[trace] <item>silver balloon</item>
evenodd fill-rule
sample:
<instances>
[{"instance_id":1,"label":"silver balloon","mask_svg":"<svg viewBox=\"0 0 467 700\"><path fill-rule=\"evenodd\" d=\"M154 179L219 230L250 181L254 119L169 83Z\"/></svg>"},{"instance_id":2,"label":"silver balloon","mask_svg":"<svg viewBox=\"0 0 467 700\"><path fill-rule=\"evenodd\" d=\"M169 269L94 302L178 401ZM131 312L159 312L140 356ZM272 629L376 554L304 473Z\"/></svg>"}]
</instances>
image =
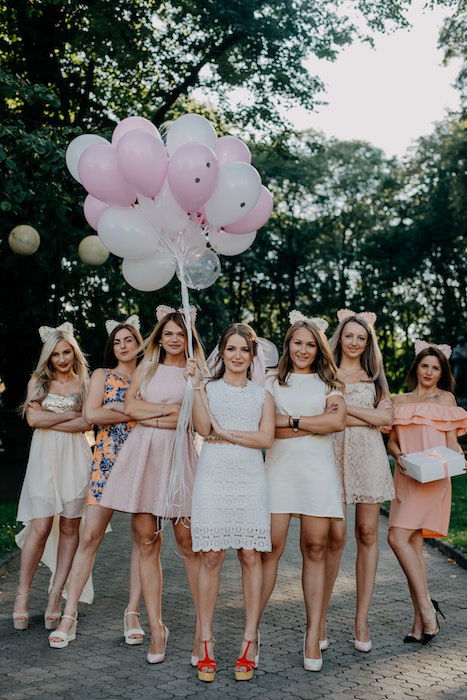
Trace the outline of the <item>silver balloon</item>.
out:
<instances>
[{"instance_id":1,"label":"silver balloon","mask_svg":"<svg viewBox=\"0 0 467 700\"><path fill-rule=\"evenodd\" d=\"M183 278L188 287L194 289L199 290L204 289L210 286L217 280L221 273L221 266L219 258L212 249L207 249L203 251L198 249L189 255L186 260L183 267ZM177 269L177 275L180 280L180 274Z\"/></svg>"}]
</instances>

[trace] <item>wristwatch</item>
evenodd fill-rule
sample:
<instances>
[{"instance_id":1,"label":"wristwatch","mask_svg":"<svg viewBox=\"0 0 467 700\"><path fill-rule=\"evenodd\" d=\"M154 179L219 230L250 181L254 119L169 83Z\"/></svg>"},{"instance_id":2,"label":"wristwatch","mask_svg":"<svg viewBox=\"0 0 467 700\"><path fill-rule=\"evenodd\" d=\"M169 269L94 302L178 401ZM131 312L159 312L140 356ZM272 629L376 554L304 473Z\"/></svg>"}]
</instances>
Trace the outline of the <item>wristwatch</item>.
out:
<instances>
[{"instance_id":1,"label":"wristwatch","mask_svg":"<svg viewBox=\"0 0 467 700\"><path fill-rule=\"evenodd\" d=\"M292 425L294 432L298 432L299 428L299 423L301 416L292 416Z\"/></svg>"}]
</instances>

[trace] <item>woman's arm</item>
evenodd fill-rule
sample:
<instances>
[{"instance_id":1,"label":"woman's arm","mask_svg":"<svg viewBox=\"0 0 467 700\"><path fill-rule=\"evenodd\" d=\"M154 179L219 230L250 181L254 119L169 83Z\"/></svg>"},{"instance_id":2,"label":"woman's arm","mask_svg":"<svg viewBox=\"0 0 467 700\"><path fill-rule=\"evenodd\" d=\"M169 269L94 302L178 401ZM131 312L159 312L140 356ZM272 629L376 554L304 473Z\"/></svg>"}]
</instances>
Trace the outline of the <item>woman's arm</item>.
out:
<instances>
[{"instance_id":1,"label":"woman's arm","mask_svg":"<svg viewBox=\"0 0 467 700\"><path fill-rule=\"evenodd\" d=\"M457 435L457 431L455 429L446 433L446 446L451 449L464 455L463 449L462 448L458 441Z\"/></svg>"},{"instance_id":2,"label":"woman's arm","mask_svg":"<svg viewBox=\"0 0 467 700\"><path fill-rule=\"evenodd\" d=\"M199 376L195 376L193 381L194 387L194 397L192 413L193 423L193 427L198 434L205 437L211 434L212 429L212 425L208 399L205 386L201 384L201 380Z\"/></svg>"},{"instance_id":3,"label":"woman's arm","mask_svg":"<svg viewBox=\"0 0 467 700\"><path fill-rule=\"evenodd\" d=\"M103 406L105 391L105 371L102 369L96 369L92 374L87 397L83 408L83 412L86 419L90 424L103 425L122 423L131 420L130 416L118 411Z\"/></svg>"},{"instance_id":4,"label":"woman's arm","mask_svg":"<svg viewBox=\"0 0 467 700\"><path fill-rule=\"evenodd\" d=\"M177 427L179 414L178 412L164 418L155 418L138 421L139 424L145 427L149 427L153 428L175 430Z\"/></svg>"},{"instance_id":5,"label":"woman's arm","mask_svg":"<svg viewBox=\"0 0 467 700\"><path fill-rule=\"evenodd\" d=\"M266 391L265 401L264 401L262 414L258 430L256 431L244 431L224 429L217 425L215 421L211 419L212 426L214 435L233 444L241 445L241 446L259 449L266 449L271 446L274 438L274 428L275 408L272 396Z\"/></svg>"},{"instance_id":6,"label":"woman's arm","mask_svg":"<svg viewBox=\"0 0 467 700\"><path fill-rule=\"evenodd\" d=\"M138 366L134 374L130 385L126 393L125 402L125 413L133 419L138 421L150 418L157 418L167 416L176 413L180 410L180 406L177 404L154 403L145 401L136 397L138 393L143 377L143 370Z\"/></svg>"},{"instance_id":7,"label":"woman's arm","mask_svg":"<svg viewBox=\"0 0 467 700\"><path fill-rule=\"evenodd\" d=\"M375 408L366 408L351 406L347 406L347 411L348 415L352 416L370 425L380 426L392 424L394 415L392 403L389 397L384 397Z\"/></svg>"},{"instance_id":8,"label":"woman's arm","mask_svg":"<svg viewBox=\"0 0 467 700\"><path fill-rule=\"evenodd\" d=\"M48 429L62 424L66 422L77 418L81 416L81 413L73 411L69 411L58 413L41 409L34 406L28 406L26 413L26 419L29 426L33 428L39 428Z\"/></svg>"},{"instance_id":9,"label":"woman's arm","mask_svg":"<svg viewBox=\"0 0 467 700\"><path fill-rule=\"evenodd\" d=\"M276 426L275 437L279 439L285 439L299 437L312 434L327 434L344 430L346 426L346 422L347 414L344 399L340 396L334 395L326 400L326 411L322 414L314 416L301 416L299 422L299 428L296 432L293 427L289 427L290 416L285 416L281 414L276 414Z\"/></svg>"},{"instance_id":10,"label":"woman's arm","mask_svg":"<svg viewBox=\"0 0 467 700\"><path fill-rule=\"evenodd\" d=\"M400 459L406 453L403 453L399 445L396 432L394 428L390 432L387 447L389 454L395 459L396 463L401 471L408 477L405 468Z\"/></svg>"},{"instance_id":11,"label":"woman's arm","mask_svg":"<svg viewBox=\"0 0 467 700\"><path fill-rule=\"evenodd\" d=\"M90 430L92 426L88 423L84 416L80 416L80 417L69 420L59 424L60 425L51 426L50 429L60 432L75 433L84 432Z\"/></svg>"}]
</instances>

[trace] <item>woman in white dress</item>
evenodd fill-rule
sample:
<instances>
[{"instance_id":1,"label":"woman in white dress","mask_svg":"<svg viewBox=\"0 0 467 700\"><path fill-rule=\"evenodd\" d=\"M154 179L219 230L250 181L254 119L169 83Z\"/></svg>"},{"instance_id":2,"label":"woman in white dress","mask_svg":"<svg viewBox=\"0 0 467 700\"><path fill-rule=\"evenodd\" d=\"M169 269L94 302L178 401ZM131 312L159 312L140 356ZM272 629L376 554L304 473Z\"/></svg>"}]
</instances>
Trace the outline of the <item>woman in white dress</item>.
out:
<instances>
[{"instance_id":1,"label":"woman in white dress","mask_svg":"<svg viewBox=\"0 0 467 700\"><path fill-rule=\"evenodd\" d=\"M84 434L89 428L82 414L82 402L88 383L88 373L86 361L73 334L73 327L69 322L55 328L41 327L39 331L44 345L36 368L29 382L23 411L29 425L35 429L32 438L28 463L18 508L17 519L25 524L25 528L17 535L16 542L22 549L19 583L13 615L15 629L26 629L28 625L28 601L30 589L39 561L43 560L52 571L47 608L44 615L45 629L53 629L59 624L61 605L60 596L67 580L74 554L78 545L80 520L85 507L92 455Z\"/></svg>"},{"instance_id":2,"label":"woman in white dress","mask_svg":"<svg viewBox=\"0 0 467 700\"><path fill-rule=\"evenodd\" d=\"M294 310L290 315L291 325L285 336L283 353L277 369L266 381L266 387L273 395L275 407L275 439L265 458L270 497L272 552L263 555L263 577L262 608L266 605L275 585L279 560L284 550L292 514L300 514L300 543L303 560L302 582L307 616L307 627L303 644L304 664L305 670L320 671L322 663L319 641L319 626L324 597L325 575L325 554L332 518L343 519L343 514L339 481L332 448L332 433L344 430L346 411L342 393L343 385L337 378L337 368L323 330L328 326L324 319L309 319Z\"/></svg>"},{"instance_id":3,"label":"woman in white dress","mask_svg":"<svg viewBox=\"0 0 467 700\"><path fill-rule=\"evenodd\" d=\"M219 369L205 385L202 381L202 374L195 361L189 361L186 374L193 376L195 395L193 410L193 421L196 431L205 438L198 464L193 493L191 526L192 530L193 550L202 552L198 580L198 611L200 623L201 639L198 667L198 677L205 682L215 680L216 666L213 650L214 642L212 627L218 593L220 573L226 550L232 548L237 550L242 568L245 614L244 635L240 653L234 667L236 680L250 680L258 663L259 646L258 633L262 579L261 552L270 551L270 521L266 480L261 449L271 446L274 433L274 407L271 397L265 389L250 381L252 363L257 351L257 339L253 330L246 324L233 324L224 331L219 342Z\"/></svg>"},{"instance_id":4,"label":"woman in white dress","mask_svg":"<svg viewBox=\"0 0 467 700\"><path fill-rule=\"evenodd\" d=\"M345 399L348 412L345 431L333 436L334 453L341 478L344 504L355 504L355 534L357 545L356 574L356 605L354 645L359 652L370 652L372 645L368 628L368 616L372 598L378 561L378 528L380 513L380 503L394 498L394 489L388 459L379 426L392 424L393 411L381 355L374 329L376 315L371 312L355 313L349 310L340 310L338 314L339 324L330 342L338 368L338 376L345 384ZM326 557L326 583L325 606L321 620L320 643L323 649L328 647L326 618L329 601L337 574L346 536L346 521L332 522Z\"/></svg>"}]
</instances>

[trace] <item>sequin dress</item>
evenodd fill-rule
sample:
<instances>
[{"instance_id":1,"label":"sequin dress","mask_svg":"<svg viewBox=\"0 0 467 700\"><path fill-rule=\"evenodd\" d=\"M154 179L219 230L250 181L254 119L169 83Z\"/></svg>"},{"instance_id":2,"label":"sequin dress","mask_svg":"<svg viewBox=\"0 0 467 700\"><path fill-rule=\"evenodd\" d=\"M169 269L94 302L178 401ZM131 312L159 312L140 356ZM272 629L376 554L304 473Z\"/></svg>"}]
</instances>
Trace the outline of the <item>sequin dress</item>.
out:
<instances>
[{"instance_id":1,"label":"sequin dress","mask_svg":"<svg viewBox=\"0 0 467 700\"><path fill-rule=\"evenodd\" d=\"M71 433L50 429L36 428L33 433L28 462L18 507L17 519L26 525L16 537L16 542L19 547L23 546L30 528L30 522L35 518L55 517L41 560L52 572L52 580L56 567L57 553L60 534L59 527L60 516L68 518L81 518L84 512L89 482L92 457L91 450L83 432ZM42 409L58 413L70 411L81 411L82 403L81 393L73 393L63 396L50 393L42 401ZM91 603L93 598L92 582L88 581L80 600Z\"/></svg>"},{"instance_id":2,"label":"sequin dress","mask_svg":"<svg viewBox=\"0 0 467 700\"><path fill-rule=\"evenodd\" d=\"M99 505L103 489L111 472L114 463L122 447L130 433L136 425L136 420L114 424L100 425L96 438L88 497L88 504L93 505ZM129 381L109 369L105 370L103 407L111 407L114 402L123 403L129 386Z\"/></svg>"}]
</instances>

